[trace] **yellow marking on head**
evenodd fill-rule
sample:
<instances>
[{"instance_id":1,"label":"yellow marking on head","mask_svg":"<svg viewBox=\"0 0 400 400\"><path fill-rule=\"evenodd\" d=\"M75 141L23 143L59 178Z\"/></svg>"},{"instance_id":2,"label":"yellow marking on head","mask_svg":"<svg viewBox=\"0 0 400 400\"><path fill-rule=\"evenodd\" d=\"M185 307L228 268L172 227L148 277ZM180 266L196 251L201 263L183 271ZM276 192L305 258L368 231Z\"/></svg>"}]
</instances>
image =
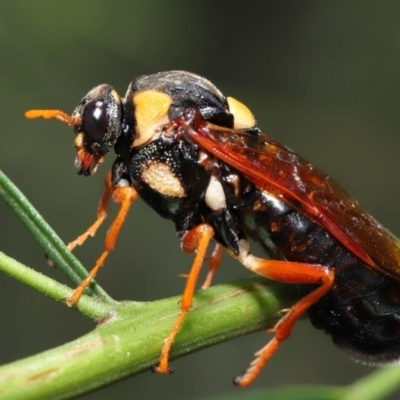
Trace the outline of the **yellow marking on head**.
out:
<instances>
[{"instance_id":1,"label":"yellow marking on head","mask_svg":"<svg viewBox=\"0 0 400 400\"><path fill-rule=\"evenodd\" d=\"M117 92L113 89L111 92L111 94L116 103L119 105L121 104L121 99Z\"/></svg>"},{"instance_id":2,"label":"yellow marking on head","mask_svg":"<svg viewBox=\"0 0 400 400\"><path fill-rule=\"evenodd\" d=\"M109 85L105 84L100 84L89 91L85 97L86 98L89 100L93 100L93 99L98 97L101 96L105 87Z\"/></svg>"},{"instance_id":3,"label":"yellow marking on head","mask_svg":"<svg viewBox=\"0 0 400 400\"><path fill-rule=\"evenodd\" d=\"M253 114L249 109L249 108L242 103L235 99L231 97L227 97L227 101L229 106L229 110L232 115L233 113L234 119L234 129L246 129L254 127L256 124L256 120Z\"/></svg>"},{"instance_id":4,"label":"yellow marking on head","mask_svg":"<svg viewBox=\"0 0 400 400\"><path fill-rule=\"evenodd\" d=\"M135 106L136 128L136 138L131 147L138 147L150 141L154 136L160 132L161 128L169 122L168 113L170 107L172 103L172 99L164 93L154 90L144 90L134 94L133 101Z\"/></svg>"},{"instance_id":5,"label":"yellow marking on head","mask_svg":"<svg viewBox=\"0 0 400 400\"><path fill-rule=\"evenodd\" d=\"M76 149L80 149L83 148L84 141L84 137L83 133L78 133L75 138L74 143Z\"/></svg>"}]
</instances>

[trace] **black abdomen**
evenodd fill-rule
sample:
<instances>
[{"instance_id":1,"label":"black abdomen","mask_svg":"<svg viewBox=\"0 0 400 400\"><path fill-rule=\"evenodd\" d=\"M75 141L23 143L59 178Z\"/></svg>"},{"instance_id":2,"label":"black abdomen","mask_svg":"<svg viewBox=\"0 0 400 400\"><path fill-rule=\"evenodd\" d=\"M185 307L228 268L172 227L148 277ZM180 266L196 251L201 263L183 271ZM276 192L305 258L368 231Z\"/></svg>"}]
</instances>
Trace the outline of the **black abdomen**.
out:
<instances>
[{"instance_id":1,"label":"black abdomen","mask_svg":"<svg viewBox=\"0 0 400 400\"><path fill-rule=\"evenodd\" d=\"M296 211L292 207L265 194L260 194L258 200L257 211L246 209L243 215L247 215L247 225L252 236L271 251L281 253L286 260L324 265L335 269L335 283L331 290L316 304L310 308L309 313L313 325L331 335L335 344L361 361L378 364L393 362L400 358L400 282L397 281L366 265L349 251L322 227ZM302 286L301 290L308 292L313 290L314 286ZM248 214L252 215L249 222Z\"/></svg>"},{"instance_id":2,"label":"black abdomen","mask_svg":"<svg viewBox=\"0 0 400 400\"><path fill-rule=\"evenodd\" d=\"M400 356L400 283L358 262L352 266L340 267L335 268L336 273L334 287L314 306L308 311L313 325L331 335L335 344L356 358L368 363L383 364L396 361Z\"/></svg>"}]
</instances>

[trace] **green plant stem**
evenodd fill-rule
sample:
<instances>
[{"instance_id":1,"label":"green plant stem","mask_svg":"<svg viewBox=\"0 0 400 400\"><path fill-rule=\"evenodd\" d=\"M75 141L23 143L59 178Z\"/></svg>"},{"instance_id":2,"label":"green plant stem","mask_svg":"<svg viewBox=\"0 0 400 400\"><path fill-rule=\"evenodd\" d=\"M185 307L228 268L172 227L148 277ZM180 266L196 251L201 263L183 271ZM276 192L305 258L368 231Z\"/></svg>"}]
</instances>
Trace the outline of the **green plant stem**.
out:
<instances>
[{"instance_id":1,"label":"green plant stem","mask_svg":"<svg viewBox=\"0 0 400 400\"><path fill-rule=\"evenodd\" d=\"M9 179L0 169L0 195L6 202L47 254L56 264L60 269L71 281L77 287L83 279L87 277L87 271L72 253L68 250L63 242L23 194ZM97 283L93 281L87 291L88 294L94 294L108 302L114 301L110 297Z\"/></svg>"},{"instance_id":2,"label":"green plant stem","mask_svg":"<svg viewBox=\"0 0 400 400\"><path fill-rule=\"evenodd\" d=\"M24 265L0 252L0 271L3 271L4 273L26 285L65 305L65 299L71 295L73 291L72 289ZM91 298L89 296L83 295L77 306L78 311L87 316L95 321L98 321L110 314L112 308L111 304Z\"/></svg>"},{"instance_id":3,"label":"green plant stem","mask_svg":"<svg viewBox=\"0 0 400 400\"><path fill-rule=\"evenodd\" d=\"M133 374L145 371L157 363L163 341L168 335L179 313L179 296L146 304L122 304L115 309L108 319L90 333L70 343L29 358L15 362L0 368L0 398L5 399L41 399L54 398L63 399L72 398ZM243 282L218 286L196 293L193 307L187 316L173 346L171 357L173 359L194 351L271 325L280 317L279 310L290 306L299 297L296 288L291 285L284 285L266 281L260 278L253 278Z\"/></svg>"}]
</instances>

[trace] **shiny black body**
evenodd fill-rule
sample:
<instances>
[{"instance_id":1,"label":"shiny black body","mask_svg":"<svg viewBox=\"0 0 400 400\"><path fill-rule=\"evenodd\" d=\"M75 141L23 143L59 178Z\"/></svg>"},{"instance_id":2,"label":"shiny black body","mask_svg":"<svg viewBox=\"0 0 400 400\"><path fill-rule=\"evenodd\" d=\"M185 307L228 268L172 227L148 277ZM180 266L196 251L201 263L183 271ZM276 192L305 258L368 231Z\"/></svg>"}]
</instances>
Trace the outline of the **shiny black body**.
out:
<instances>
[{"instance_id":1,"label":"shiny black body","mask_svg":"<svg viewBox=\"0 0 400 400\"><path fill-rule=\"evenodd\" d=\"M334 286L308 310L313 324L332 336L334 342L357 359L368 363L386 364L400 359L400 288L399 275L400 249L396 238L381 226L329 177L291 151L262 133L249 110L232 98L226 98L207 80L191 73L179 71L170 71L137 78L131 83L124 99L120 99L111 86L102 84L87 94L72 115L76 132L77 164L82 174L91 175L106 153L113 147L117 155L112 171L112 180L115 186L131 185L148 204L163 217L173 221L181 238L190 230L205 222L214 228L216 241L240 259L240 244L252 238L261 244L269 258L319 265L334 271ZM198 127L195 123L196 117L215 131L205 139L210 146L206 152L205 141L194 140ZM301 285L301 290L310 293L316 286ZM253 174L253 166L258 166L262 174ZM222 161L222 151L229 157Z\"/></svg>"},{"instance_id":2,"label":"shiny black body","mask_svg":"<svg viewBox=\"0 0 400 400\"><path fill-rule=\"evenodd\" d=\"M206 153L179 128L167 132L162 132L158 138L139 148L132 148L129 153L117 150L127 148L123 141L130 142L131 138L122 135L116 145L116 151L120 154L113 167L113 179L116 184L122 179L127 180L150 206L162 216L174 221L179 236L205 221L213 227L216 233L215 239L226 248L237 254L239 239L253 238L261 244L269 257L278 258L332 267L336 273L333 289L308 311L313 324L332 336L335 343L356 358L368 363L383 364L398 359L400 354L400 283L366 265L340 243L322 226L290 206L260 190L238 172L211 155ZM143 169L151 160L168 164L184 188L186 195L180 198L166 196L151 188L142 178ZM204 197L211 175L215 176L222 184L227 202L225 209L214 211L206 203ZM208 108L202 117L226 127L232 126L230 114L223 115L225 104L219 104L215 96L212 109L217 110L214 115ZM190 95L197 92L190 84L188 90L182 92L185 96L184 101L176 104L176 113L172 117L180 118L185 106L194 107ZM133 108L128 91L124 106L128 110ZM257 127L248 131L256 137L260 132ZM130 89L139 87L143 82L134 82ZM302 286L302 290L309 292L315 287ZM125 115L134 115L129 111Z\"/></svg>"}]
</instances>

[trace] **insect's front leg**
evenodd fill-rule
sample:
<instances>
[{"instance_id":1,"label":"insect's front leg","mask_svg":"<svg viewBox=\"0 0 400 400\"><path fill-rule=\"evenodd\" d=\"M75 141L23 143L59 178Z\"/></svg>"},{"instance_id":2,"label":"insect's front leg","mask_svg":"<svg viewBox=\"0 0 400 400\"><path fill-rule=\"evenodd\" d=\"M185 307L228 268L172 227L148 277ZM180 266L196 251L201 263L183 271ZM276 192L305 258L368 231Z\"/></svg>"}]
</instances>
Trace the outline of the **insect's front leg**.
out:
<instances>
[{"instance_id":1,"label":"insect's front leg","mask_svg":"<svg viewBox=\"0 0 400 400\"><path fill-rule=\"evenodd\" d=\"M317 288L299 301L289 309L284 311L287 313L280 319L271 331L274 332L274 336L269 343L255 354L256 358L242 376L235 379L235 385L245 387L252 384L265 365L279 347L282 342L289 337L295 324L302 315L307 310L327 293L332 287L334 280L334 274L333 270L325 266L298 262L293 262L278 260L267 260L255 257L250 253L247 241L242 240L239 255L235 257L247 268L256 273L267 278L284 283L301 284L320 284Z\"/></svg>"},{"instance_id":2,"label":"insect's front leg","mask_svg":"<svg viewBox=\"0 0 400 400\"><path fill-rule=\"evenodd\" d=\"M87 231L93 228L95 232L98 227L105 218L107 214L106 207L110 194L114 202L121 205L120 209L108 232L107 233L105 241L105 248L102 254L96 262L95 266L91 270L87 278L83 280L70 297L66 301L68 306L74 306L79 300L84 291L95 277L109 254L115 247L116 241L122 226L125 220L131 205L138 197L136 190L129 186L124 186L115 188L111 183L111 179L109 179L110 186L106 186L106 190L99 207L98 216L100 216L92 226L81 236L85 236L85 240L91 233ZM114 188L113 192L110 188Z\"/></svg>"},{"instance_id":3,"label":"insect's front leg","mask_svg":"<svg viewBox=\"0 0 400 400\"><path fill-rule=\"evenodd\" d=\"M111 197L116 187L112 184L111 177L111 170L106 175L104 180L105 190L103 195L99 203L97 211L97 217L95 222L82 234L68 244L67 248L71 251L77 246L79 246L83 244L89 236L94 237L97 231L97 230L107 217L108 213L108 204Z\"/></svg>"}]
</instances>

